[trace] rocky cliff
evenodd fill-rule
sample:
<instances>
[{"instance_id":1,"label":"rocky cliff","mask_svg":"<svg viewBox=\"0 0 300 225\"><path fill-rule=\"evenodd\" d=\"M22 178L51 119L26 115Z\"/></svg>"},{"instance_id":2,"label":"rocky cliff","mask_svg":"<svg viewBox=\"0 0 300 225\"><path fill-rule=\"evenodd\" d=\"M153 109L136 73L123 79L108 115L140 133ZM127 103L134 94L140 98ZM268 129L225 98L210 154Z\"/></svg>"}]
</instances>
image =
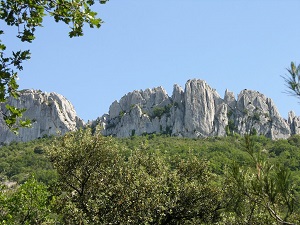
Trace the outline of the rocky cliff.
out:
<instances>
[{"instance_id":1,"label":"rocky cliff","mask_svg":"<svg viewBox=\"0 0 300 225\"><path fill-rule=\"evenodd\" d=\"M223 98L203 80L194 79L187 81L184 89L178 85L174 85L172 96L168 95L162 87L130 92L117 101L113 102L109 108L109 113L102 116L91 122L92 127L99 123L103 128L103 134L119 137L157 133L169 134L173 136L192 137L226 136L234 133L243 134L251 132L267 136L273 139L286 138L294 134L300 134L300 118L290 111L287 121L281 117L273 101L257 91L245 90L241 91L236 98L233 92L226 90ZM40 91L23 90L19 99L9 98L8 103L19 108L27 108L24 117L32 120L32 128L20 128L18 137L5 126L2 116L6 111L5 104L0 105L0 144L16 141L27 141L46 136L66 133L84 126L84 122L78 117L71 103L61 95L54 93L44 93Z\"/></svg>"},{"instance_id":2,"label":"rocky cliff","mask_svg":"<svg viewBox=\"0 0 300 225\"><path fill-rule=\"evenodd\" d=\"M16 135L11 132L4 123L3 115L6 111L5 104L0 105L0 109L2 113L0 113L0 144L7 143L14 141L23 141L23 142L39 138L45 136L63 134L67 132L76 130L80 127L84 126L84 122L77 116L73 106L66 98L59 94L53 93L44 93L40 91L28 90L22 91L19 99L15 99L11 97L7 100L9 104L19 108L27 108L26 112L24 112L23 117L32 120L32 128L19 128L19 135Z\"/></svg>"},{"instance_id":3,"label":"rocky cliff","mask_svg":"<svg viewBox=\"0 0 300 225\"><path fill-rule=\"evenodd\" d=\"M291 134L300 134L300 118L295 116L293 112L289 113L288 120L283 119L280 115L273 101L257 91L243 90L236 99L234 93L226 90L224 98L221 98L219 94L204 81L194 79L187 81L184 91L179 85L174 85L173 93L171 98L162 87L131 92L122 97L119 101L113 102L109 109L109 113L104 115L93 122L93 125L100 124L103 128L104 135L111 135L119 137L128 137L134 135L138 135L156 133L165 133L173 136L194 137L223 136L235 133L244 134L247 132L254 132L274 139L283 138L288 138Z\"/></svg>"}]
</instances>

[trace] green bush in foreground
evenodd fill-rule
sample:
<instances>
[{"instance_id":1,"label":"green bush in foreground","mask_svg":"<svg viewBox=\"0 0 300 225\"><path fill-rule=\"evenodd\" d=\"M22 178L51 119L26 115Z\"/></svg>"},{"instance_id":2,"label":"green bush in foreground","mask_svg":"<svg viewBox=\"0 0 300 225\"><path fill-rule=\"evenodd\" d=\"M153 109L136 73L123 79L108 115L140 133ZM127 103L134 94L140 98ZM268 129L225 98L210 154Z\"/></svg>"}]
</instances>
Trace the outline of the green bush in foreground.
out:
<instances>
[{"instance_id":1,"label":"green bush in foreground","mask_svg":"<svg viewBox=\"0 0 300 225\"><path fill-rule=\"evenodd\" d=\"M57 224L56 221L57 215L51 212L52 205L52 200L51 193L47 189L45 185L36 181L36 179L32 177L27 181L16 189L12 190L7 189L3 186L0 191L0 225L17 225L24 224L28 225L49 224Z\"/></svg>"},{"instance_id":2,"label":"green bush in foreground","mask_svg":"<svg viewBox=\"0 0 300 225\"><path fill-rule=\"evenodd\" d=\"M133 151L129 157L122 156L122 148L114 143L113 139L109 137L104 137L98 134L93 136L90 130L82 131L75 133L69 133L62 140L55 143L53 147L49 149L51 159L59 175L59 194L56 204L60 206L59 210L63 215L64 224L192 224L211 223L219 220L220 192L213 184L214 178L208 168L207 163L191 155L187 159L174 162L172 167L159 152L149 153L139 150Z\"/></svg>"}]
</instances>

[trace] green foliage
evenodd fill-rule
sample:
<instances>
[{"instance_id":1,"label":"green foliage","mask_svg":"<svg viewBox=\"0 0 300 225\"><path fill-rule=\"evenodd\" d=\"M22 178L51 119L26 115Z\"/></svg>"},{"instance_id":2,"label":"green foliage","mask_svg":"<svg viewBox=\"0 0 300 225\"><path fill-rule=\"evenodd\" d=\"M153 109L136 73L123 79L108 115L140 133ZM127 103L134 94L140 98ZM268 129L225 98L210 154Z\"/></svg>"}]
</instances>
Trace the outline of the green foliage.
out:
<instances>
[{"instance_id":1,"label":"green foliage","mask_svg":"<svg viewBox=\"0 0 300 225\"><path fill-rule=\"evenodd\" d=\"M82 29L85 23L89 25L91 28L95 27L99 28L101 26L102 20L96 17L97 13L91 10L91 6L93 6L95 2L93 0L87 1L78 0L74 1L63 0L59 1L29 1L19 0L15 1L10 0L6 1L2 1L0 7L1 13L0 18L5 21L8 26L14 26L18 28L18 37L21 41L28 42L32 42L35 38L36 27L41 27L43 23L43 19L47 14L53 17L56 22L62 21L72 29L69 33L69 37L81 36L84 34ZM103 0L99 3L104 4L109 0Z\"/></svg>"},{"instance_id":2,"label":"green foliage","mask_svg":"<svg viewBox=\"0 0 300 225\"><path fill-rule=\"evenodd\" d=\"M228 212L233 212L234 216L226 219L232 223L239 224L243 223L250 224L273 224L277 223L282 224L297 224L299 221L299 202L297 202L295 192L292 183L291 172L286 168L282 166L277 166L269 162L266 154L257 149L251 135L245 135L245 149L252 159L252 166L240 167L237 163L233 163L227 175L228 176L227 185L229 204L227 208Z\"/></svg>"},{"instance_id":3,"label":"green foliage","mask_svg":"<svg viewBox=\"0 0 300 225\"><path fill-rule=\"evenodd\" d=\"M159 107L159 106L153 108L153 113L152 118L158 117L159 119L161 118L163 114L167 114L167 116L170 112L170 108L171 109L173 105L171 104L167 105L163 107Z\"/></svg>"},{"instance_id":4,"label":"green foliage","mask_svg":"<svg viewBox=\"0 0 300 225\"><path fill-rule=\"evenodd\" d=\"M15 98L19 97L17 90L19 86L16 81L18 76L14 69L21 70L23 69L22 65L21 65L24 60L30 59L30 55L29 51L25 51L21 52L22 51L14 52L12 53L13 57L5 57L4 51L7 47L3 44L1 44L1 38L0 41L0 104L6 101L7 94L9 94ZM9 105L6 105L7 112L2 112L3 117L5 122L9 128L11 128L13 132L17 133L17 127L14 127L14 125L26 127L30 126L30 121L25 119L17 121L17 118L21 117L22 113L26 110L22 109L19 109ZM0 30L0 36L4 32ZM0 10L1 13L1 7Z\"/></svg>"},{"instance_id":5,"label":"green foliage","mask_svg":"<svg viewBox=\"0 0 300 225\"><path fill-rule=\"evenodd\" d=\"M221 138L213 137L205 139L195 139L172 137L168 137L164 135L158 135L152 134L142 137L136 136L135 139L130 139L126 138L122 139L117 139L121 144L125 144L126 148L133 150L137 148L143 149L149 152L154 152L158 150L163 154L171 161L175 158L179 157L183 159L187 158L191 154L203 159L207 159L210 163L210 166L214 173L219 174L223 174L223 170L226 164L230 163L232 159L235 160L242 164L245 164L250 161L249 156L244 152L240 150L242 138L233 136L225 138ZM271 141L268 139L269 143Z\"/></svg>"},{"instance_id":6,"label":"green foliage","mask_svg":"<svg viewBox=\"0 0 300 225\"><path fill-rule=\"evenodd\" d=\"M199 224L203 222L211 222L218 219L219 193L218 189L212 185L213 179L206 162L190 155L185 159L172 160L172 165L158 152L147 152L140 150L132 150L129 156L109 137L104 137L98 134L93 136L90 130L82 130L76 133L70 133L65 136L62 141L57 141L49 150L50 157L59 175L59 190L62 194L58 196L56 204L60 206L59 211L63 213L64 224L192 224Z\"/></svg>"},{"instance_id":7,"label":"green foliage","mask_svg":"<svg viewBox=\"0 0 300 225\"><path fill-rule=\"evenodd\" d=\"M252 117L253 120L257 122L261 121L260 120L260 113L256 112L255 111Z\"/></svg>"},{"instance_id":8,"label":"green foliage","mask_svg":"<svg viewBox=\"0 0 300 225\"><path fill-rule=\"evenodd\" d=\"M131 132L131 137L135 136L135 130L134 128Z\"/></svg>"},{"instance_id":9,"label":"green foliage","mask_svg":"<svg viewBox=\"0 0 300 225\"><path fill-rule=\"evenodd\" d=\"M5 108L9 111L4 114L3 113L4 120L7 126L16 134L18 134L18 128L19 126L24 127L31 127L31 121L28 119L17 120L22 116L22 113L27 110L25 109L20 109L7 104Z\"/></svg>"},{"instance_id":10,"label":"green foliage","mask_svg":"<svg viewBox=\"0 0 300 225\"><path fill-rule=\"evenodd\" d=\"M88 24L92 28L99 28L103 22L101 19L97 18L97 13L91 9L95 2L94 0L78 0L74 1L64 0L54 1L12 0L0 1L0 18L7 26L16 27L17 33L17 37L23 42L31 43L35 38L35 32L37 27L43 27L43 18L47 15L53 17L56 22L62 22L68 25L71 30L68 35L71 37L83 36L83 28L84 24ZM0 37L0 103L6 102L8 95L18 98L19 97L17 80L19 71L23 70L22 62L30 59L30 51L28 50L12 52L10 57L6 51L6 45L2 42ZM7 106L8 111L3 113L6 124L16 133L19 126L23 127L27 127L31 124L29 120L16 120L22 116L23 109L18 109L8 105ZM4 35L5 31L2 27L0 30L0 35ZM105 3L109 0L100 0L101 5Z\"/></svg>"},{"instance_id":11,"label":"green foliage","mask_svg":"<svg viewBox=\"0 0 300 225\"><path fill-rule=\"evenodd\" d=\"M230 109L227 113L227 117L230 118L231 118L232 114L233 116L233 111L231 110Z\"/></svg>"},{"instance_id":12,"label":"green foliage","mask_svg":"<svg viewBox=\"0 0 300 225\"><path fill-rule=\"evenodd\" d=\"M229 136L234 134L234 131L238 130L237 129L234 123L234 120L233 119L229 119L228 122L228 124L225 128L226 132L226 136L227 135Z\"/></svg>"},{"instance_id":13,"label":"green foliage","mask_svg":"<svg viewBox=\"0 0 300 225\"><path fill-rule=\"evenodd\" d=\"M254 128L252 128L250 132L250 134L255 136L256 134L257 136L257 130Z\"/></svg>"},{"instance_id":14,"label":"green foliage","mask_svg":"<svg viewBox=\"0 0 300 225\"><path fill-rule=\"evenodd\" d=\"M160 120L161 116L165 113L165 111L164 107L156 107L154 108L153 109L153 118L158 117Z\"/></svg>"},{"instance_id":15,"label":"green foliage","mask_svg":"<svg viewBox=\"0 0 300 225\"><path fill-rule=\"evenodd\" d=\"M20 184L25 182L30 176L34 174L36 179L46 184L50 184L52 182L56 179L56 174L49 160L44 152L45 146L49 145L52 140L50 139L41 139L25 143L12 143L9 145L0 147L0 155L1 159L0 164L0 176L5 180L15 181Z\"/></svg>"},{"instance_id":16,"label":"green foliage","mask_svg":"<svg viewBox=\"0 0 300 225\"><path fill-rule=\"evenodd\" d=\"M289 144L293 146L300 147L300 135L294 135L292 136L287 140Z\"/></svg>"},{"instance_id":17,"label":"green foliage","mask_svg":"<svg viewBox=\"0 0 300 225\"><path fill-rule=\"evenodd\" d=\"M256 135L217 137L202 139L177 138L154 134L120 139L101 136L97 130L94 136L89 129L67 134L63 138L51 139L42 139L27 143L13 143L0 149L0 161L1 180L17 180L19 184L26 183L31 174L35 174L36 179L47 185L48 207L44 208L45 214L39 214L38 219L53 221L48 224L165 224L285 224L299 224L300 174L300 136L294 136L286 140L273 141L263 136ZM7 208L7 200L25 184L15 189L1 192L0 199L0 207L5 208L4 212L15 213L16 218L21 218L17 212ZM16 198L14 205L18 205L22 198ZM31 202L24 201L24 208ZM54 179L56 170L59 179ZM38 204L44 205L38 200ZM49 154L49 159L45 154Z\"/></svg>"},{"instance_id":18,"label":"green foliage","mask_svg":"<svg viewBox=\"0 0 300 225\"><path fill-rule=\"evenodd\" d=\"M23 224L27 225L42 224L55 224L56 219L57 215L53 214L51 211L52 198L50 193L45 185L36 181L36 179L32 177L26 182L15 190L8 190L3 187L0 191L0 224L6 225L16 225Z\"/></svg>"},{"instance_id":19,"label":"green foliage","mask_svg":"<svg viewBox=\"0 0 300 225\"><path fill-rule=\"evenodd\" d=\"M120 117L122 118L125 114L125 111L120 111L119 116Z\"/></svg>"},{"instance_id":20,"label":"green foliage","mask_svg":"<svg viewBox=\"0 0 300 225\"><path fill-rule=\"evenodd\" d=\"M300 96L300 65L296 66L294 62L291 62L291 64L290 68L287 68L287 70L289 74L285 76L283 76L283 78L285 82L286 86L288 89L287 93L298 97Z\"/></svg>"}]
</instances>

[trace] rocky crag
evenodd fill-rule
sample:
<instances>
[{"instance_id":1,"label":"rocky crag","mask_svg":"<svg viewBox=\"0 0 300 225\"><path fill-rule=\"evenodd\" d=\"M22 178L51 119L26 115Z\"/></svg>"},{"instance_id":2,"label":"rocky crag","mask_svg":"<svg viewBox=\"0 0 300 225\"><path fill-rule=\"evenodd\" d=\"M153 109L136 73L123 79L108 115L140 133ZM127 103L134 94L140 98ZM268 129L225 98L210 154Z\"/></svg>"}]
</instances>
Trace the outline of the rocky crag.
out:
<instances>
[{"instance_id":1,"label":"rocky crag","mask_svg":"<svg viewBox=\"0 0 300 225\"><path fill-rule=\"evenodd\" d=\"M300 134L300 118L295 116L293 112L289 113L288 120L283 119L280 115L273 101L257 91L245 90L241 91L236 100L234 93L226 90L223 100L220 95L203 80L194 79L187 81L184 91L179 85L174 85L173 93L171 98L162 87L131 92L122 97L120 101L116 101L112 103L109 109L109 113L92 122L92 125L99 124L103 127L103 134L119 137L157 133L164 133L173 136L191 137L191 138L229 135L234 133L243 134L251 132L267 136L273 139L286 138L294 134Z\"/></svg>"},{"instance_id":2,"label":"rocky crag","mask_svg":"<svg viewBox=\"0 0 300 225\"><path fill-rule=\"evenodd\" d=\"M293 112L289 113L287 121L281 117L273 101L257 91L242 90L236 99L234 93L226 90L224 99L203 80L194 79L187 81L184 89L177 85L174 85L173 93L170 97L162 87L131 92L111 104L108 113L89 123L90 127L100 124L103 128L103 134L119 137L127 137L146 134L167 134L174 136L197 138L213 136L224 136L236 133L241 134L252 132L269 137L273 139L286 138L294 134L300 134L300 117L295 116ZM28 141L46 136L62 134L85 126L83 121L77 115L71 103L61 95L54 93L44 93L40 91L23 90L19 99L9 98L8 103L19 108L27 108L24 117L32 120L32 128L20 128L18 137L12 133L4 123L3 116L6 111L5 104L0 105L0 145L14 141Z\"/></svg>"},{"instance_id":3,"label":"rocky crag","mask_svg":"<svg viewBox=\"0 0 300 225\"><path fill-rule=\"evenodd\" d=\"M69 131L74 131L84 126L84 122L77 116L73 106L66 98L59 94L53 93L44 93L40 91L30 90L22 90L19 99L9 98L7 103L19 108L27 108L26 112L23 113L23 117L32 120L32 128L19 128L19 135L16 135L10 131L4 123L3 116L6 112L5 104L0 104L0 145L14 141L20 141L24 142L51 135L63 134Z\"/></svg>"}]
</instances>

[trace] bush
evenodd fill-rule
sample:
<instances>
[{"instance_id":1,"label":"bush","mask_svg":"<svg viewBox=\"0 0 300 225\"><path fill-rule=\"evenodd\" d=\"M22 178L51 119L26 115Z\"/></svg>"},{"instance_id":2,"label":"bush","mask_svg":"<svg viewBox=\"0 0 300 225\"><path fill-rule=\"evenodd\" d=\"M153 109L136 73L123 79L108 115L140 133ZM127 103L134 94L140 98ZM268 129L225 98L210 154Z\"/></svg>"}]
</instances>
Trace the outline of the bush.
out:
<instances>
[{"instance_id":1,"label":"bush","mask_svg":"<svg viewBox=\"0 0 300 225\"><path fill-rule=\"evenodd\" d=\"M57 141L49 151L51 159L59 175L59 192L64 193L57 197L58 210L62 213L63 219L67 224L188 224L192 219L196 224L214 222L218 217L219 195L220 191L213 185L214 179L205 161L200 160L192 155L184 159L176 158L171 165L160 152L150 152L134 149L128 157L123 156L123 147L117 145L111 137L104 137L99 134L92 136L90 129L68 134L61 141Z\"/></svg>"}]
</instances>

